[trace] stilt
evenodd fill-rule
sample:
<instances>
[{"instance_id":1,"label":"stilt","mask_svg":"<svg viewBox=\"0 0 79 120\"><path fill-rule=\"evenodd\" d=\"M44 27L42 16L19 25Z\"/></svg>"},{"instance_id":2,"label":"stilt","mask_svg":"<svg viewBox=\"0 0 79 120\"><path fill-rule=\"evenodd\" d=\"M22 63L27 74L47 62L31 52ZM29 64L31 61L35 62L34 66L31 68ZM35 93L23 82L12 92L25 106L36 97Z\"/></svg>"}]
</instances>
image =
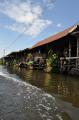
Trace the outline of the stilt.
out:
<instances>
[{"instance_id":1,"label":"stilt","mask_svg":"<svg viewBox=\"0 0 79 120\"><path fill-rule=\"evenodd\" d=\"M77 36L77 57L79 57L79 36ZM76 62L76 68L78 68L79 66L79 59L77 59Z\"/></svg>"},{"instance_id":2,"label":"stilt","mask_svg":"<svg viewBox=\"0 0 79 120\"><path fill-rule=\"evenodd\" d=\"M71 57L71 41L69 39L69 57Z\"/></svg>"}]
</instances>

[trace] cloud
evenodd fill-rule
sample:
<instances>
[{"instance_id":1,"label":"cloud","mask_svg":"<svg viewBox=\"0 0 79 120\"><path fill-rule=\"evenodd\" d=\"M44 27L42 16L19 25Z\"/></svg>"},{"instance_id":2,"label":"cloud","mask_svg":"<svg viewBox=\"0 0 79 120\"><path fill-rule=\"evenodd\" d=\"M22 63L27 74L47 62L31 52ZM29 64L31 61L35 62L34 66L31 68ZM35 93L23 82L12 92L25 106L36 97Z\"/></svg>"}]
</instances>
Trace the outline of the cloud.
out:
<instances>
[{"instance_id":1,"label":"cloud","mask_svg":"<svg viewBox=\"0 0 79 120\"><path fill-rule=\"evenodd\" d=\"M53 7L56 0L43 0L44 5L48 8L52 8Z\"/></svg>"},{"instance_id":2,"label":"cloud","mask_svg":"<svg viewBox=\"0 0 79 120\"><path fill-rule=\"evenodd\" d=\"M57 25L58 28L62 27L62 25L63 24L59 23Z\"/></svg>"},{"instance_id":3,"label":"cloud","mask_svg":"<svg viewBox=\"0 0 79 120\"><path fill-rule=\"evenodd\" d=\"M48 20L39 19L33 23L31 27L29 27L28 31L27 29L27 34L28 32L31 36L35 36L39 34L37 33L40 33L45 29L51 24L52 24L52 22ZM38 30L38 28L39 28L39 29Z\"/></svg>"},{"instance_id":4,"label":"cloud","mask_svg":"<svg viewBox=\"0 0 79 120\"><path fill-rule=\"evenodd\" d=\"M0 12L2 13L12 20L13 20L13 23L10 25L8 24L4 26L4 28L9 29L13 31L16 31L22 33L26 28L26 30L25 34L30 36L34 36L34 37L41 33L41 32L52 24L52 21L47 19L44 19L43 17L44 9L42 5L37 2L37 3L32 2L32 0L15 0L17 1L13 0L15 1L9 0L3 0L3 2L0 1ZM48 0L47 4L48 6L51 2L51 0ZM42 1L45 2L47 1Z\"/></svg>"},{"instance_id":5,"label":"cloud","mask_svg":"<svg viewBox=\"0 0 79 120\"><path fill-rule=\"evenodd\" d=\"M42 19L36 19L38 20L34 20L36 21L32 23L34 24L32 24L28 27L27 27L23 24L22 23L19 27L19 24L14 24L10 26L11 25L7 26L9 25L4 26L4 28L9 29L13 31L16 31L20 33L23 33L30 36L35 37L39 34L50 25L52 24L52 22L48 20L45 20L45 21Z\"/></svg>"}]
</instances>

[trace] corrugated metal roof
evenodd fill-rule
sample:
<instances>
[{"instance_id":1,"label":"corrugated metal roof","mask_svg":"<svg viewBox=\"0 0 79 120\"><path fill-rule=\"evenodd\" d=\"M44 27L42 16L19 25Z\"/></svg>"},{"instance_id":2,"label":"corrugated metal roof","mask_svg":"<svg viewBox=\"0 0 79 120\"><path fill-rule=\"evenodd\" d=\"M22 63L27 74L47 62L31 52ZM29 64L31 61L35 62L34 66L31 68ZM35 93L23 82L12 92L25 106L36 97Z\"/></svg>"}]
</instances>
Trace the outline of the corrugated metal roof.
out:
<instances>
[{"instance_id":1,"label":"corrugated metal roof","mask_svg":"<svg viewBox=\"0 0 79 120\"><path fill-rule=\"evenodd\" d=\"M32 49L38 47L52 42L60 39L61 38L65 37L66 36L70 33L71 33L76 29L78 24L73 26L72 26L67 29L65 29L65 30L54 35L49 37L50 38L43 39L45 40L40 41L33 46L32 45Z\"/></svg>"}]
</instances>

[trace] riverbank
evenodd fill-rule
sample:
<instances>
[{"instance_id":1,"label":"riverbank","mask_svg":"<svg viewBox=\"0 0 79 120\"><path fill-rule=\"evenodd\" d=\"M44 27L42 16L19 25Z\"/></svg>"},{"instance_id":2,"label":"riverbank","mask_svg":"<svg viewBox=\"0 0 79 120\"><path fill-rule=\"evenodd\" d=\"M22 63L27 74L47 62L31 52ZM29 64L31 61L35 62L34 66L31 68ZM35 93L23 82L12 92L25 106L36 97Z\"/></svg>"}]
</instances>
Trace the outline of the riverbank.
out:
<instances>
[{"instance_id":1,"label":"riverbank","mask_svg":"<svg viewBox=\"0 0 79 120\"><path fill-rule=\"evenodd\" d=\"M18 61L20 60L13 59L10 61L6 61L2 64L5 65L8 67L11 67L20 69L21 67L21 69L25 68L29 70L42 70L44 72L49 73L53 72L51 73L57 73L64 74L68 75L79 76L79 68L77 67L76 66L74 63L71 63L67 60L65 58L59 59L57 55L55 54L50 54L48 58L46 59L43 58L43 56L33 57L30 53L31 57L32 58L28 57L25 57L27 58L23 61L24 60Z\"/></svg>"}]
</instances>

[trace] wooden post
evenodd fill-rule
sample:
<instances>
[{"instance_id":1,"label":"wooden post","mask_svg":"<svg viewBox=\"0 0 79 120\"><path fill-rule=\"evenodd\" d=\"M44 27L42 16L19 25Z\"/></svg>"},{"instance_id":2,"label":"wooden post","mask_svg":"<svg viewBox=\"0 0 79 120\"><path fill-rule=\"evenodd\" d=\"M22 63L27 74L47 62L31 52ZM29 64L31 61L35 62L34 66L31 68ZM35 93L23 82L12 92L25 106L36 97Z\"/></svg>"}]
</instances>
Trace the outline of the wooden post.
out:
<instances>
[{"instance_id":1,"label":"wooden post","mask_svg":"<svg viewBox=\"0 0 79 120\"><path fill-rule=\"evenodd\" d=\"M79 57L79 37L77 37L77 57Z\"/></svg>"},{"instance_id":2,"label":"wooden post","mask_svg":"<svg viewBox=\"0 0 79 120\"><path fill-rule=\"evenodd\" d=\"M69 57L71 57L71 43L69 39Z\"/></svg>"},{"instance_id":3,"label":"wooden post","mask_svg":"<svg viewBox=\"0 0 79 120\"><path fill-rule=\"evenodd\" d=\"M71 41L69 39L69 63L70 65L71 60L70 62L71 52ZM68 71L70 68L68 65Z\"/></svg>"},{"instance_id":4,"label":"wooden post","mask_svg":"<svg viewBox=\"0 0 79 120\"><path fill-rule=\"evenodd\" d=\"M79 36L77 36L77 57L79 57ZM77 59L76 62L76 67L78 67L79 63L79 59Z\"/></svg>"}]
</instances>

